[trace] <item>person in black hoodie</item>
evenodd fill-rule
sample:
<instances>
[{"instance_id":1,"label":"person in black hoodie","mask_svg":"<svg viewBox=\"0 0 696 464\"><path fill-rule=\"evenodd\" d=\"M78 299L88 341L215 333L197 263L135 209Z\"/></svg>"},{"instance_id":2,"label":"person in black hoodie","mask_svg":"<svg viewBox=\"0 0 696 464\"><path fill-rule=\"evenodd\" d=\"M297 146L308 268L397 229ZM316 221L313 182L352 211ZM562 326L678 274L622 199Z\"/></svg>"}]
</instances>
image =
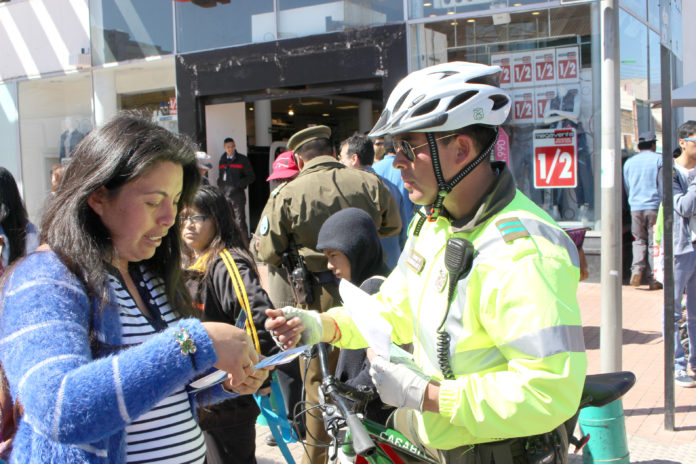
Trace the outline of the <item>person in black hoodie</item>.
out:
<instances>
[{"instance_id":1,"label":"person in black hoodie","mask_svg":"<svg viewBox=\"0 0 696 464\"><path fill-rule=\"evenodd\" d=\"M339 279L345 279L360 287L368 293L375 293L389 271L384 258L384 254L375 223L369 214L359 208L348 208L335 213L326 220L319 231L316 248L327 256L328 268ZM376 390L369 374L370 364L366 356L366 349L351 350L343 348L339 355L335 376L340 381L354 387L366 386ZM384 424L393 408L384 406L378 396L368 404L366 415L369 419Z\"/></svg>"},{"instance_id":2,"label":"person in black hoodie","mask_svg":"<svg viewBox=\"0 0 696 464\"><path fill-rule=\"evenodd\" d=\"M262 354L267 357L280 351L264 327L265 309L274 307L269 297L261 285L257 269L240 230L236 225L232 211L222 192L214 186L204 185L197 192L192 205L186 208L181 215L181 231L183 240L187 246L189 266L186 272L186 284L195 306L202 311L203 320L235 324L244 310L241 303L245 299L235 289L231 275L222 257L225 252L229 253L243 282ZM255 423L260 411L252 396L248 395L227 400L214 406L199 409L199 423L205 434L208 451L206 458L208 464L232 462L239 463L255 463Z\"/></svg>"}]
</instances>

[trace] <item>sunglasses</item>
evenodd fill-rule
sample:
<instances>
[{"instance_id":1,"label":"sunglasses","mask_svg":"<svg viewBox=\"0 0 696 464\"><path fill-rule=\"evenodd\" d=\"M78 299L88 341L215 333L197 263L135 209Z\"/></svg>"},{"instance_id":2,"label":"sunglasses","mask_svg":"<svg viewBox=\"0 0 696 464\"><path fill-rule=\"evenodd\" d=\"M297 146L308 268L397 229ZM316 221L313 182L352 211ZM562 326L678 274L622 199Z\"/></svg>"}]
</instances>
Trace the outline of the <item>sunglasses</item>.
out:
<instances>
[{"instance_id":1,"label":"sunglasses","mask_svg":"<svg viewBox=\"0 0 696 464\"><path fill-rule=\"evenodd\" d=\"M685 141L696 142L696 137L687 137L685 138L681 139Z\"/></svg>"},{"instance_id":2,"label":"sunglasses","mask_svg":"<svg viewBox=\"0 0 696 464\"><path fill-rule=\"evenodd\" d=\"M187 222L189 221L195 225L198 225L206 221L206 220L208 216L204 215L194 215L192 216L183 216L180 218L182 222L182 224Z\"/></svg>"},{"instance_id":3,"label":"sunglasses","mask_svg":"<svg viewBox=\"0 0 696 464\"><path fill-rule=\"evenodd\" d=\"M415 150L423 147L429 145L427 143L412 147L410 143L403 139L396 141L397 148L404 154L404 156L411 162L415 161ZM451 134L441 137L434 139L437 141L456 136L461 134Z\"/></svg>"}]
</instances>

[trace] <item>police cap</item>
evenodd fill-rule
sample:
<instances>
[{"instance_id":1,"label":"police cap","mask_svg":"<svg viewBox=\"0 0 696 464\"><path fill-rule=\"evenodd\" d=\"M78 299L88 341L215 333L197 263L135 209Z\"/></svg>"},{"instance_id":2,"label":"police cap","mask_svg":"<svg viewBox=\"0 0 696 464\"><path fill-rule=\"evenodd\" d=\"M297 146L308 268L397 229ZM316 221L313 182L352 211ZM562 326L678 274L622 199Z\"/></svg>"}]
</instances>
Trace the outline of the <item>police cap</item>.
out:
<instances>
[{"instance_id":1,"label":"police cap","mask_svg":"<svg viewBox=\"0 0 696 464\"><path fill-rule=\"evenodd\" d=\"M331 130L329 127L322 125L308 127L292 135L288 141L287 148L293 152L295 152L303 145L308 142L318 139L324 138L329 139L331 135Z\"/></svg>"}]
</instances>

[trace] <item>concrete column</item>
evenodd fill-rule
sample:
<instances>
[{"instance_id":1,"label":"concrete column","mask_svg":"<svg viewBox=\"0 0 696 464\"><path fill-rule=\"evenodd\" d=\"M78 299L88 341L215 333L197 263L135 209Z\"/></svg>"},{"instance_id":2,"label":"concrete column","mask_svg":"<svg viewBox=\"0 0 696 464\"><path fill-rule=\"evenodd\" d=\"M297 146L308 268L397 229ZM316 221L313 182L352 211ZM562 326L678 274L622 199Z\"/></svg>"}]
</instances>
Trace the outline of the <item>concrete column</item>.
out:
<instances>
[{"instance_id":1,"label":"concrete column","mask_svg":"<svg viewBox=\"0 0 696 464\"><path fill-rule=\"evenodd\" d=\"M372 114L372 100L361 100L359 104L359 133L363 134L370 131L373 125Z\"/></svg>"},{"instance_id":2,"label":"concrete column","mask_svg":"<svg viewBox=\"0 0 696 464\"><path fill-rule=\"evenodd\" d=\"M622 369L622 299L621 210L621 171L619 77L619 0L602 0L600 5L601 11L601 40L602 46L601 61L601 85L602 89L601 106L601 249L601 306L600 359L602 372L616 372Z\"/></svg>"},{"instance_id":3,"label":"concrete column","mask_svg":"<svg viewBox=\"0 0 696 464\"><path fill-rule=\"evenodd\" d=\"M114 71L112 70L103 70L99 71L95 71L93 75L93 82L95 122L98 127L103 124L116 114L118 110Z\"/></svg>"},{"instance_id":4,"label":"concrete column","mask_svg":"<svg viewBox=\"0 0 696 464\"><path fill-rule=\"evenodd\" d=\"M256 146L270 146L272 142L271 125L272 127L271 114L271 100L259 100L254 102L255 134Z\"/></svg>"}]
</instances>

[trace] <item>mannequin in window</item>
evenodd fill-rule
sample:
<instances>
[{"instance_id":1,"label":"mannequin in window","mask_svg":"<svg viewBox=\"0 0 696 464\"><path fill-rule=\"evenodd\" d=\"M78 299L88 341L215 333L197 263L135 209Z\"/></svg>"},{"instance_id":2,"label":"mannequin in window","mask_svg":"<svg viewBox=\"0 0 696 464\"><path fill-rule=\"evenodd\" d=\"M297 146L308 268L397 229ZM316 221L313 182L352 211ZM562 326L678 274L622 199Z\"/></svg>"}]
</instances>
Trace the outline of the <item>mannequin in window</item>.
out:
<instances>
[{"instance_id":1,"label":"mannequin in window","mask_svg":"<svg viewBox=\"0 0 696 464\"><path fill-rule=\"evenodd\" d=\"M581 105L578 88L570 88L560 87L557 96L550 101L544 114L544 123L549 124L549 128L575 128L577 139L578 182L575 191L576 200L579 210L576 217L582 220L587 220L593 207L593 176L590 153L587 144L586 135L582 123L579 119ZM552 189L552 208L551 212L554 219L572 219L565 216L566 205L563 195L563 189Z\"/></svg>"},{"instance_id":2,"label":"mannequin in window","mask_svg":"<svg viewBox=\"0 0 696 464\"><path fill-rule=\"evenodd\" d=\"M69 158L71 155L75 147L84 136L84 134L78 130L78 123L73 117L67 116L64 121L64 130L61 134L60 139L60 144L59 159L62 164L64 158Z\"/></svg>"}]
</instances>

